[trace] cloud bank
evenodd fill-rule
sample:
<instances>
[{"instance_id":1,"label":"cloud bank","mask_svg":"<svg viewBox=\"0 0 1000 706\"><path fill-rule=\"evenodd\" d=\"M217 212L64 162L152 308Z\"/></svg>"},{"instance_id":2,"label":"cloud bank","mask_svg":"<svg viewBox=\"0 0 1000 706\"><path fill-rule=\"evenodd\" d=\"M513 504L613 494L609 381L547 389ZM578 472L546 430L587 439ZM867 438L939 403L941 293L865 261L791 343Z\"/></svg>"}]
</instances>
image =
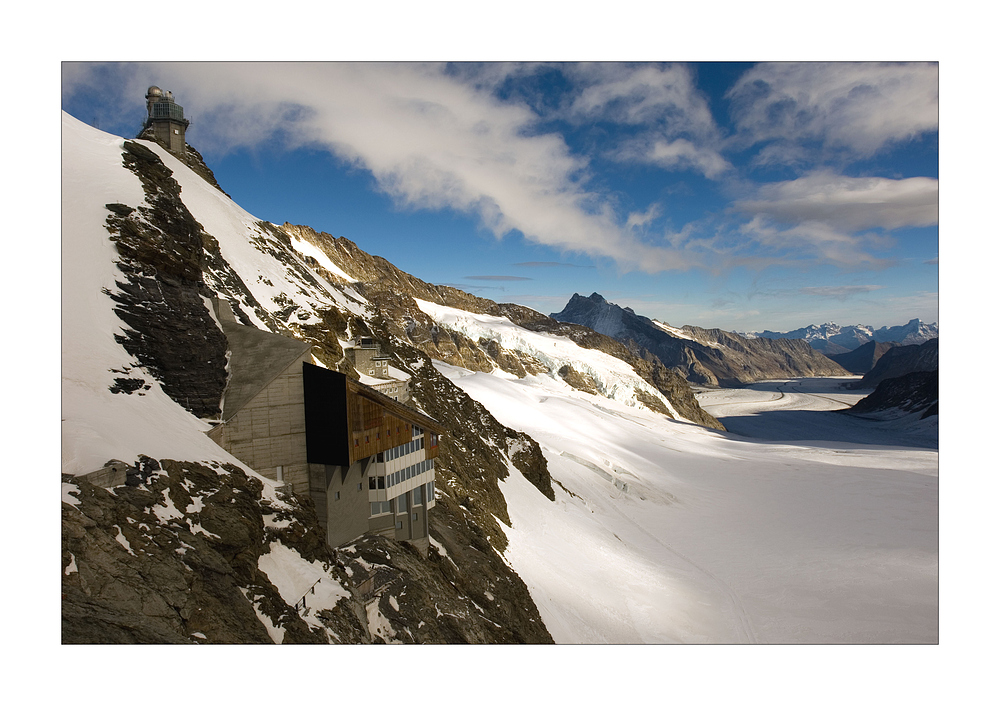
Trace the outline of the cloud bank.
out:
<instances>
[{"instance_id":1,"label":"cloud bank","mask_svg":"<svg viewBox=\"0 0 1000 706\"><path fill-rule=\"evenodd\" d=\"M169 88L181 97L198 131L199 149L216 152L277 142L287 148L320 148L373 175L379 187L405 209L451 209L472 215L498 238L517 231L535 243L614 262L623 271L657 272L805 258L840 265L885 265L872 251L889 243L883 234L858 232L873 228L885 231L937 223L937 181L927 178L897 179L844 177L831 170L815 170L797 179L758 186L729 210L744 220L697 240L689 223L677 233L657 225L672 215L655 202L625 214L613 193L594 179L592 160L604 159L727 180L735 170L724 151L758 146L757 159L788 162L821 148L862 157L937 127L937 67L933 64L763 64L748 70L729 91L736 134L727 137L713 119L707 97L697 88L692 70L682 65L579 64L458 66L408 63L178 63L113 65L68 64L64 70L64 90L116 87L114 104L133 105L141 115L141 98L150 82ZM573 88L549 105L543 91L532 100L499 97L498 87L544 71L561 71ZM571 147L552 121L599 126L607 138L591 150Z\"/></svg>"}]
</instances>

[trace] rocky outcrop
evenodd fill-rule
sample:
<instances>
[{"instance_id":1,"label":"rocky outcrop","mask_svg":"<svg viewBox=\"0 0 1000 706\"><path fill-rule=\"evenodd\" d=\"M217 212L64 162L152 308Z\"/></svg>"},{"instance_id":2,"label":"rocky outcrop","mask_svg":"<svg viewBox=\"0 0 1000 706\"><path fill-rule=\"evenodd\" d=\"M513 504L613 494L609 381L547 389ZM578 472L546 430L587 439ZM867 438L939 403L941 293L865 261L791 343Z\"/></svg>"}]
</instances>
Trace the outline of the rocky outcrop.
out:
<instances>
[{"instance_id":1,"label":"rocky outcrop","mask_svg":"<svg viewBox=\"0 0 1000 706\"><path fill-rule=\"evenodd\" d=\"M425 643L552 642L523 584L494 551L482 531L466 530L467 521L453 516L449 506L434 511L433 537L439 537L426 559L408 545L369 535L342 549L330 549L308 499L275 490L237 468L143 458L127 471L125 483L106 490L78 477L63 476L62 537L62 643L201 643L205 644L421 642ZM314 573L317 583L291 595L272 582L266 570L270 554L280 554Z\"/></svg>"},{"instance_id":2,"label":"rocky outcrop","mask_svg":"<svg viewBox=\"0 0 1000 706\"><path fill-rule=\"evenodd\" d=\"M494 302L450 287L429 284L400 270L383 258L370 255L346 238L335 238L307 227L284 223L282 230L317 247L355 281L351 286L367 298L383 316L389 333L408 342L434 359L474 371L489 372L497 368L519 377L544 373L560 374L523 352L503 349L496 341L474 341L457 332L443 330L415 304L418 299L475 313L509 318L515 324L534 331L545 331L568 336L584 348L597 349L623 360L634 368L637 374L666 396L677 412L690 421L713 428L723 429L720 422L702 410L685 380L658 361L611 338L581 327L575 329L525 307ZM656 411L672 416L662 401L647 394L641 401Z\"/></svg>"},{"instance_id":3,"label":"rocky outcrop","mask_svg":"<svg viewBox=\"0 0 1000 706\"><path fill-rule=\"evenodd\" d=\"M200 153L190 144L186 144L186 149L183 155L171 153L209 183L229 198L229 194L224 191L218 183L212 170L208 167ZM157 143L165 149L169 150L169 146L157 138L153 127L149 126L142 130L136 138L138 140L144 140Z\"/></svg>"},{"instance_id":4,"label":"rocky outcrop","mask_svg":"<svg viewBox=\"0 0 1000 706\"><path fill-rule=\"evenodd\" d=\"M887 412L896 415L921 413L920 419L924 419L938 414L938 371L911 372L902 376L883 379L871 394L860 400L850 410L842 410L853 414L868 415Z\"/></svg>"},{"instance_id":5,"label":"rocky outcrop","mask_svg":"<svg viewBox=\"0 0 1000 706\"><path fill-rule=\"evenodd\" d=\"M606 301L601 295L594 293L588 298L575 293L563 311L551 315L553 319L582 325L620 341L640 352L646 351L665 365L691 383L715 386L741 386L760 380L788 377L846 375L846 371L801 340L750 339L718 329L705 329L691 326L675 329L638 315L633 311Z\"/></svg>"},{"instance_id":6,"label":"rocky outcrop","mask_svg":"<svg viewBox=\"0 0 1000 706\"><path fill-rule=\"evenodd\" d=\"M938 367L938 339L933 338L920 345L912 345L895 347L885 352L875 365L860 381L854 382L851 386L855 389L866 389L873 388L883 381L891 378L898 377L914 372L923 372L936 371Z\"/></svg>"},{"instance_id":7,"label":"rocky outcrop","mask_svg":"<svg viewBox=\"0 0 1000 706\"><path fill-rule=\"evenodd\" d=\"M145 204L134 210L121 204L108 204L107 228L119 254L117 265L124 278L116 283L116 291L107 293L116 303L114 311L126 325L124 333L115 337L159 383L171 398L199 417L211 417L220 414L220 403L226 380L226 341L205 304L212 292L205 286L202 274L205 232L180 200L180 189L171 172L151 150L137 142L125 141L123 164L140 179L146 195ZM121 371L124 375L116 381L116 392L142 394L132 371Z\"/></svg>"}]
</instances>

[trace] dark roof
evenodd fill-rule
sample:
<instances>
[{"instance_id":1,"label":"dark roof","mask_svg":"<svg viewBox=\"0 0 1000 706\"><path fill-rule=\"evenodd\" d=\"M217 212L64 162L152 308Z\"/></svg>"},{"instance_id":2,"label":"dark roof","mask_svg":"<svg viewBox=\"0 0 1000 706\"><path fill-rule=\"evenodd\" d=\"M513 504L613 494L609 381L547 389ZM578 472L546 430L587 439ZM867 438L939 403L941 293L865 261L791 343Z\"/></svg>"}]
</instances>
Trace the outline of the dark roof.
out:
<instances>
[{"instance_id":1,"label":"dark roof","mask_svg":"<svg viewBox=\"0 0 1000 706\"><path fill-rule=\"evenodd\" d=\"M228 340L230 355L228 366L229 377L223 401L223 420L228 420L287 368L311 350L311 344L295 339L237 323L220 316L223 330Z\"/></svg>"}]
</instances>

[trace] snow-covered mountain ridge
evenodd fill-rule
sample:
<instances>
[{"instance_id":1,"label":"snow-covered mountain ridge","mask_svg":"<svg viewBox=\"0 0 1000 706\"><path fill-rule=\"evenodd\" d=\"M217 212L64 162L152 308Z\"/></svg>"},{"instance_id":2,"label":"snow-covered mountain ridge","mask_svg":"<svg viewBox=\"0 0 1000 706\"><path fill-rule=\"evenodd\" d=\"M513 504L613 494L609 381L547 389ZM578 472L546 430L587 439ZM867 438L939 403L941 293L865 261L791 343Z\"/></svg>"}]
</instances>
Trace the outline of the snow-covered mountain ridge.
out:
<instances>
[{"instance_id":1,"label":"snow-covered mountain ridge","mask_svg":"<svg viewBox=\"0 0 1000 706\"><path fill-rule=\"evenodd\" d=\"M575 293L562 311L551 315L556 320L584 325L613 338L638 351L647 351L691 383L718 386L739 386L759 380L793 376L816 375L843 375L846 371L803 342L750 339L717 329L706 329L690 326L679 328L638 315L628 307L623 308L605 300L598 292L586 297Z\"/></svg>"},{"instance_id":2,"label":"snow-covered mountain ridge","mask_svg":"<svg viewBox=\"0 0 1000 706\"><path fill-rule=\"evenodd\" d=\"M749 338L790 339L804 339L815 348L829 354L843 353L857 348L871 341L882 342L894 342L903 345L919 344L938 336L938 323L924 323L919 319L912 319L906 324L898 326L886 326L876 329L872 326L860 325L841 326L832 322L819 325L811 325L791 331L783 333L766 330L759 332L744 332L739 334Z\"/></svg>"}]
</instances>

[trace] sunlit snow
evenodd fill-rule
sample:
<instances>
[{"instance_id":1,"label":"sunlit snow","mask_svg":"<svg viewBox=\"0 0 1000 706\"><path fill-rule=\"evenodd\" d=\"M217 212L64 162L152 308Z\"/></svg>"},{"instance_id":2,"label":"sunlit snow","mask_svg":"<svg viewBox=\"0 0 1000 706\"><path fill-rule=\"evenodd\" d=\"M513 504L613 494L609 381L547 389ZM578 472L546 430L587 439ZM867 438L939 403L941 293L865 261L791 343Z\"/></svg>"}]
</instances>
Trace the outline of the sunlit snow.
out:
<instances>
[{"instance_id":1,"label":"sunlit snow","mask_svg":"<svg viewBox=\"0 0 1000 706\"><path fill-rule=\"evenodd\" d=\"M546 625L558 643L736 643L935 642L937 638L937 451L930 449L872 445L863 437L853 444L773 443L670 421L659 415L606 400L600 405L560 393L540 377L514 381L434 363L443 372L505 424L528 433L540 443L555 484L556 502L548 502L516 471L501 484L513 525L506 557L528 586ZM629 483L627 493L592 468L603 468ZM735 396L729 396L730 413L738 412Z\"/></svg>"},{"instance_id":2,"label":"sunlit snow","mask_svg":"<svg viewBox=\"0 0 1000 706\"><path fill-rule=\"evenodd\" d=\"M657 390L637 375L632 367L623 361L598 350L583 348L568 338L552 334L533 332L518 326L506 318L473 313L417 299L418 307L441 327L458 332L475 341L482 339L497 341L502 348L519 351L534 357L555 373L564 365L571 365L576 371L591 375L603 396L630 406L642 406L636 396L636 390L660 399L675 417L679 417L669 401ZM500 377L512 377L500 373Z\"/></svg>"}]
</instances>

